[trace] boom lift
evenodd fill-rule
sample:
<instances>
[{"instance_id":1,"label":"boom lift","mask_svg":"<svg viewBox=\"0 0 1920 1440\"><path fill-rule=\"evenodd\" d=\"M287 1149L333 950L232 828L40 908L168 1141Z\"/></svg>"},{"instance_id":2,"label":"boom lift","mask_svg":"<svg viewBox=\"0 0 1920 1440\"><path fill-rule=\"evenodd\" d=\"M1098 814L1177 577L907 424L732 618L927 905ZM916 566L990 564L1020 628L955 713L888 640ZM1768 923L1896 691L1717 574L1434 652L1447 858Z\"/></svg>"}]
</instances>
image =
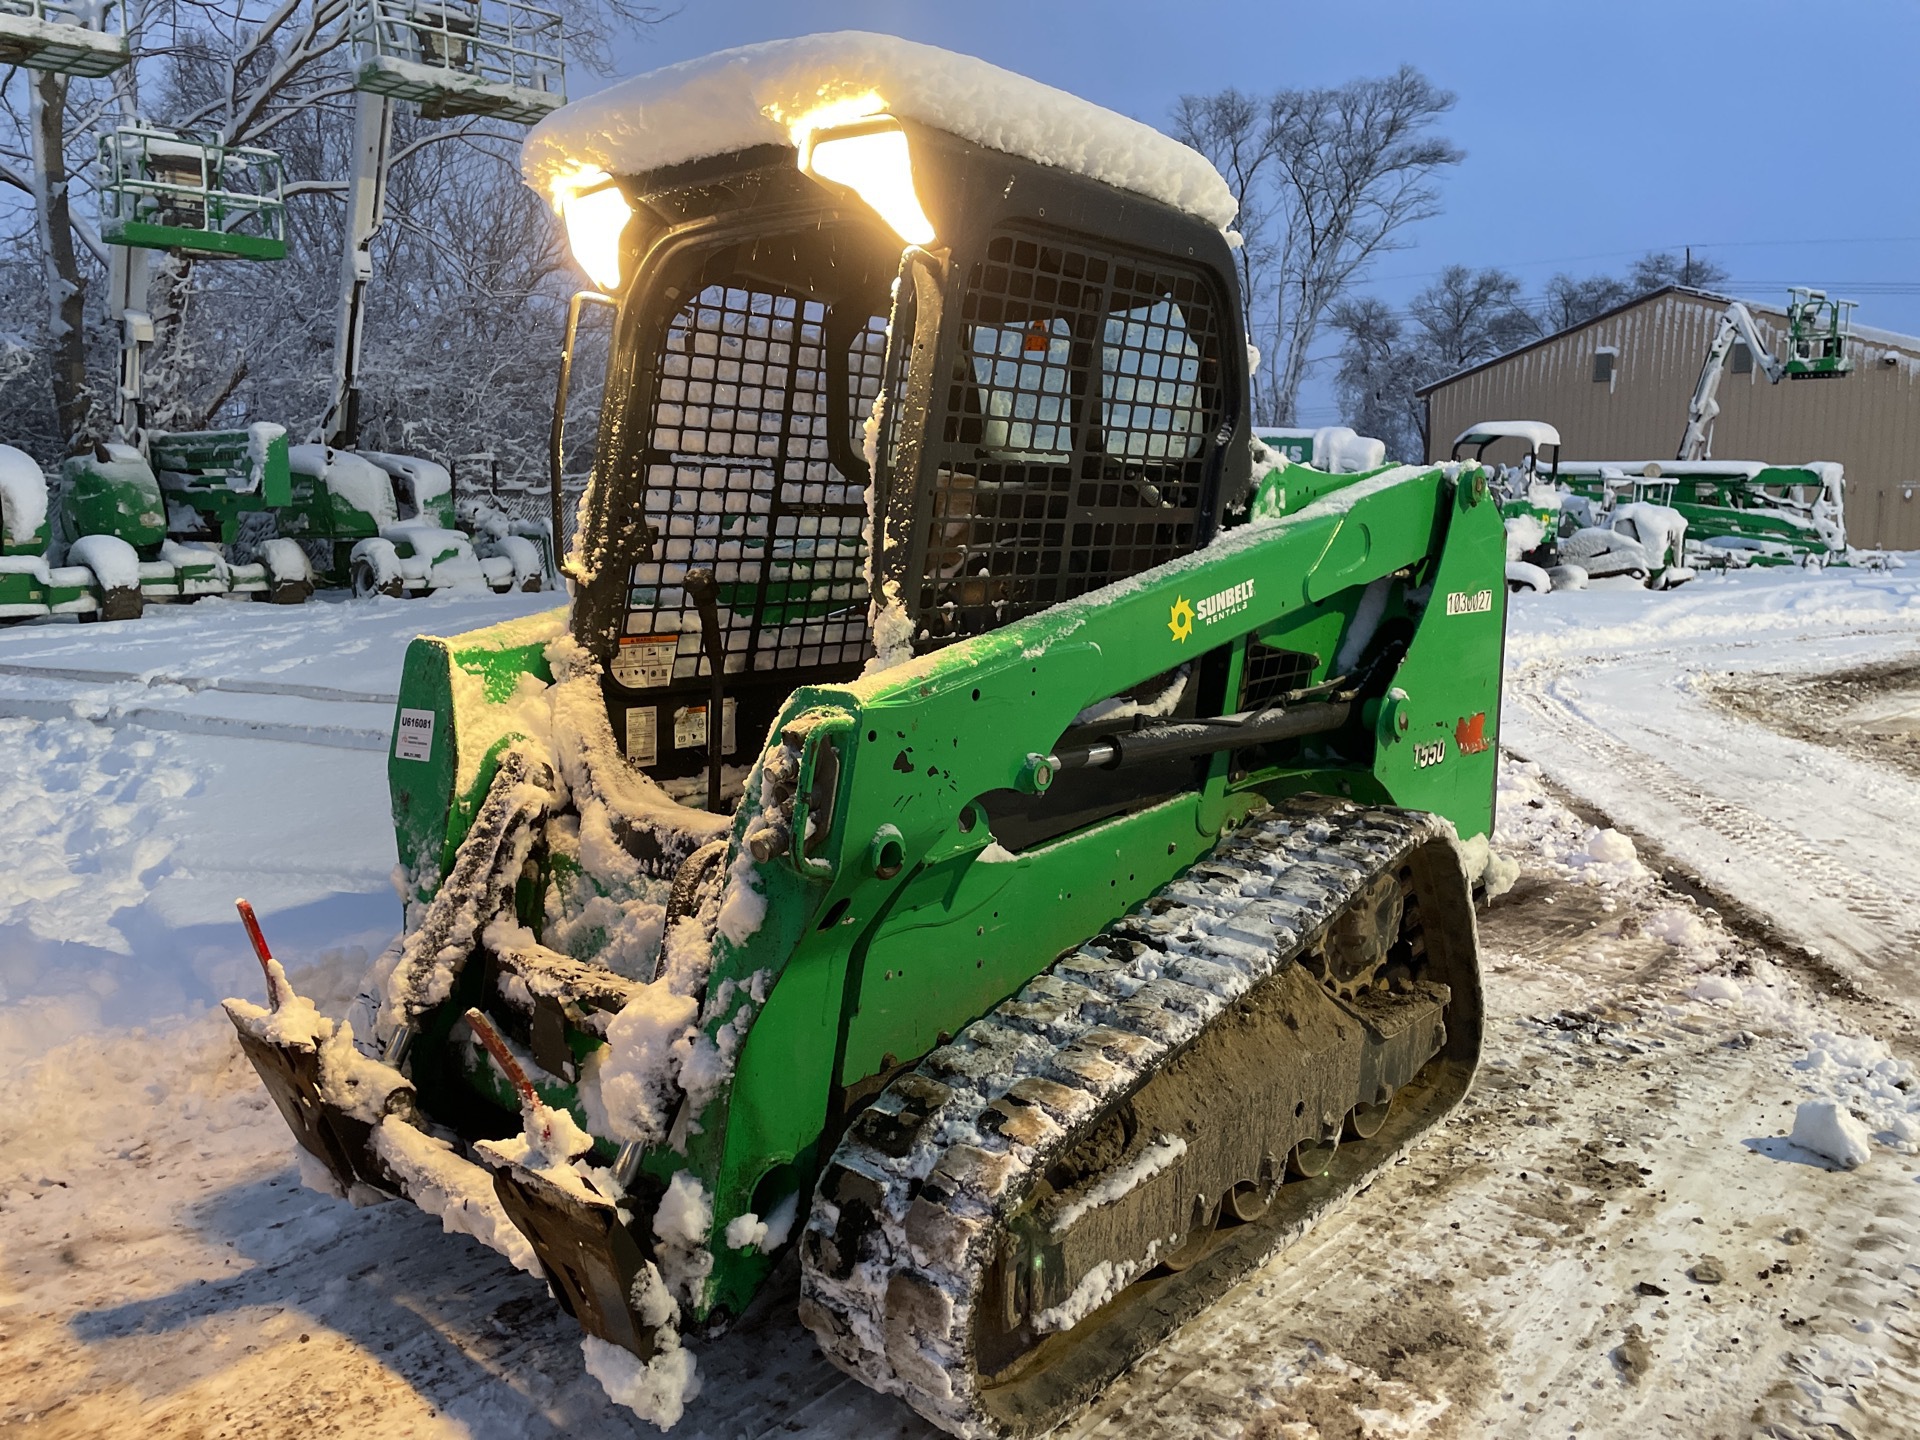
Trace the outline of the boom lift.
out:
<instances>
[{"instance_id":1,"label":"boom lift","mask_svg":"<svg viewBox=\"0 0 1920 1440\"><path fill-rule=\"evenodd\" d=\"M127 64L130 55L126 35L106 29L106 20L113 7L110 3L71 3L67 0L0 0L0 65L15 65L82 78L100 78Z\"/></svg>"},{"instance_id":2,"label":"boom lift","mask_svg":"<svg viewBox=\"0 0 1920 1440\"><path fill-rule=\"evenodd\" d=\"M232 560L238 515L268 509L283 495L287 479L285 438L277 427L163 436L148 432L144 402L144 352L155 336L148 308L152 251L211 258L281 259L286 252L280 159L274 152L128 121L100 136L100 234L110 247L109 308L121 328L116 439L65 460L55 490L52 543L67 559L45 596L49 612L112 619L135 617L147 603L235 593L296 603L311 592L311 573L298 546L265 543L254 561Z\"/></svg>"},{"instance_id":3,"label":"boom lift","mask_svg":"<svg viewBox=\"0 0 1920 1440\"><path fill-rule=\"evenodd\" d=\"M1855 368L1849 348L1853 302L1830 300L1822 290L1791 286L1787 308L1788 337L1786 359L1779 359L1761 338L1750 311L1740 301L1731 302L1722 315L1689 404L1688 422L1675 458L1681 461L1700 461L1710 456L1713 423L1719 412L1716 394L1736 345L1741 343L1772 385L1787 379L1843 378Z\"/></svg>"},{"instance_id":4,"label":"boom lift","mask_svg":"<svg viewBox=\"0 0 1920 1440\"><path fill-rule=\"evenodd\" d=\"M575 257L618 307L615 353L563 611L409 649L389 770L410 920L347 1026L320 1017L265 953L271 1007L227 1002L242 1044L300 1141L346 1192L405 1195L539 1271L586 1331L589 1365L652 1420L678 1418L693 1361L679 1334L728 1324L797 1248L802 1316L834 1363L958 1434L1039 1434L1063 1420L1149 1347L1359 1189L1458 1103L1475 1068L1483 1014L1467 860L1491 830L1504 610L1502 521L1475 464L1343 474L1255 462L1227 188L1201 157L1146 127L980 62L889 37L848 34L775 42L642 76L562 112L531 135L524 164L564 217Z\"/></svg>"},{"instance_id":5,"label":"boom lift","mask_svg":"<svg viewBox=\"0 0 1920 1440\"><path fill-rule=\"evenodd\" d=\"M334 471L333 452L340 451L351 469L360 426L360 371L374 238L383 222L395 100L413 103L428 117L477 115L530 124L564 104L564 45L560 14L519 0L354 0L347 19L355 66L354 129L336 335L334 392L318 431L330 457L315 475L323 484ZM358 505L353 515L307 521L307 531L346 548L330 572L343 583L350 572L357 593L430 589L468 576L477 558L494 588L506 588L499 577L526 589L541 589L546 573L526 567L524 537L506 544L487 527L472 538L456 529L450 500L438 537L426 537L417 518L404 533L388 533L395 518L385 512L415 508L405 495L412 473L428 463L397 456L367 457L396 482L392 500Z\"/></svg>"}]
</instances>

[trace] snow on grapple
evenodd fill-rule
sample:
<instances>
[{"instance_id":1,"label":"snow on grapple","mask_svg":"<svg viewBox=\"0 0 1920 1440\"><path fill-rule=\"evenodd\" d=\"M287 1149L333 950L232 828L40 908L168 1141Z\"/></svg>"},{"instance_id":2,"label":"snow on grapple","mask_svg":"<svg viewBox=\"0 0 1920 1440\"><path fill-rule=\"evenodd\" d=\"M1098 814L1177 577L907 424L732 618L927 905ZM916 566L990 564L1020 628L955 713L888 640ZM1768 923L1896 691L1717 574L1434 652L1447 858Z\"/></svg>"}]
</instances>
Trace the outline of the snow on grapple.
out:
<instances>
[{"instance_id":1,"label":"snow on grapple","mask_svg":"<svg viewBox=\"0 0 1920 1440\"><path fill-rule=\"evenodd\" d=\"M287 997L272 1010L229 1002L245 1046L299 1137L345 1193L404 1195L539 1272L587 1332L587 1362L612 1394L663 1425L679 1416L695 1367L679 1336L724 1328L788 1261L798 1270L800 1314L835 1363L958 1434L1035 1434L1055 1425L1149 1347L1350 1195L1459 1101L1474 1069L1482 1020L1468 867L1491 825L1505 594L1503 525L1477 465L1328 475L1255 449L1226 189L1198 156L1138 125L974 61L876 36L786 41L643 77L560 113L529 140L529 178L555 192L578 256L619 299L619 338L564 611L410 649L388 769L409 914L346 1027Z\"/></svg>"}]
</instances>

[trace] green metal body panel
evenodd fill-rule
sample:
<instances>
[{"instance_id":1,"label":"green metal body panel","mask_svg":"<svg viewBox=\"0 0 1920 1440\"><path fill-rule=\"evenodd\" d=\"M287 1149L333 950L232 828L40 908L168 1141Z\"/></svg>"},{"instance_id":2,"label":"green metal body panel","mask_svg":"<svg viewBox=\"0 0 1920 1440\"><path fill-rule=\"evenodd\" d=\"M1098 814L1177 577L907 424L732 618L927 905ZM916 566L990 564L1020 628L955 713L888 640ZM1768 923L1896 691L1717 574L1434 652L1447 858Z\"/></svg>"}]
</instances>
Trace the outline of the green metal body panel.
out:
<instances>
[{"instance_id":1,"label":"green metal body panel","mask_svg":"<svg viewBox=\"0 0 1920 1440\"><path fill-rule=\"evenodd\" d=\"M242 516L283 509L291 502L291 482L287 437L283 431L257 445L248 431L162 432L150 438L150 454L161 488L169 500L193 509L224 545L235 542Z\"/></svg>"},{"instance_id":2,"label":"green metal body panel","mask_svg":"<svg viewBox=\"0 0 1920 1440\"><path fill-rule=\"evenodd\" d=\"M17 536L9 529L0 538L0 556L35 556L44 555L49 537L49 521L44 518L31 534Z\"/></svg>"},{"instance_id":3,"label":"green metal body panel","mask_svg":"<svg viewBox=\"0 0 1920 1440\"><path fill-rule=\"evenodd\" d=\"M47 613L49 588L33 573L0 571L0 619Z\"/></svg>"},{"instance_id":4,"label":"green metal body panel","mask_svg":"<svg viewBox=\"0 0 1920 1440\"><path fill-rule=\"evenodd\" d=\"M833 1107L938 1044L1198 858L1255 806L1310 790L1437 812L1469 837L1491 831L1505 605L1503 522L1477 466L1334 477L1290 465L1260 482L1247 522L1183 559L857 682L796 690L768 735L768 754L802 733L801 784L829 745L840 771L831 816L790 816L795 834L824 819L809 855L738 862L745 836L760 817L760 760L733 823L730 862L750 865L766 918L737 942L717 934L703 1023L709 1043L737 1039L732 1077L688 1129L684 1154L664 1145L642 1157L642 1171L660 1180L690 1170L713 1198L712 1269L699 1314L738 1313L766 1277L769 1258L725 1246L727 1222L806 1191L833 1131ZM1086 707L1211 653L1226 664L1226 694L1236 694L1247 644L1255 639L1315 657L1311 684L1329 679L1356 626L1401 636L1405 650L1385 697L1358 707L1345 727L1267 750L1198 760L1200 784L1013 854L993 841L980 799L1036 786L1036 766ZM544 645L565 630L559 612L449 640L418 639L405 660L396 733L432 717L426 760L389 758L398 849L417 899L430 897L474 815L528 685L547 679ZM469 975L423 1033L423 1045L443 1037L479 982ZM469 1083L510 1122L515 1101L489 1066ZM568 1086L539 1081L545 1099L587 1117ZM571 1034L576 1055L599 1042Z\"/></svg>"},{"instance_id":5,"label":"green metal body panel","mask_svg":"<svg viewBox=\"0 0 1920 1440\"><path fill-rule=\"evenodd\" d=\"M297 471L290 476L290 498L278 518L279 533L291 538L324 542L329 546L329 563L315 566L327 584L343 585L347 582L352 548L361 540L377 537L381 531L377 519L354 505L318 477Z\"/></svg>"},{"instance_id":6,"label":"green metal body panel","mask_svg":"<svg viewBox=\"0 0 1920 1440\"><path fill-rule=\"evenodd\" d=\"M149 558L166 537L165 507L158 482L144 461L114 460L103 462L88 454L68 458L61 468L60 511L65 533L71 537L100 534L116 536Z\"/></svg>"}]
</instances>

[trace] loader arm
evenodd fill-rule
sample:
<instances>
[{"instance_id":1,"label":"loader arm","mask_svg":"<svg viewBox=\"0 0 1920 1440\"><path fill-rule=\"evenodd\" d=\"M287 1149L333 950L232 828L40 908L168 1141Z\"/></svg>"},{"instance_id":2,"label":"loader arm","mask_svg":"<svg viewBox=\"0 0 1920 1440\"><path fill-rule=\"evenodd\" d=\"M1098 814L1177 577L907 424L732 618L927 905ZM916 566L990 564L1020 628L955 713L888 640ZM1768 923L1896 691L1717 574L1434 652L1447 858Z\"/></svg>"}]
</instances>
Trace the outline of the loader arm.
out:
<instances>
[{"instance_id":1,"label":"loader arm","mask_svg":"<svg viewBox=\"0 0 1920 1440\"><path fill-rule=\"evenodd\" d=\"M796 731L801 794L831 747L839 777L830 813L801 816L829 832L818 852L754 865L768 920L737 944L721 938L708 995L768 993L764 1009L742 999L706 1016L710 1039L727 1029L738 1047L733 1081L701 1114L684 1160L714 1195L713 1269L706 1304L736 1313L764 1277L766 1258L724 1246L726 1224L806 1186L835 1125L864 1093L1021 986L1060 954L1208 851L1222 834L1268 801L1305 789L1444 814L1465 838L1490 832L1504 618L1504 531L1477 467L1462 472L1398 470L1363 478L1289 517L1245 526L1185 560L851 686L802 689L773 728L762 767ZM1232 694L1253 636L1322 646L1328 661L1369 619L1367 597L1391 586L1409 629L1403 655L1341 727L1288 743L1286 755L1204 754L1204 784L1012 854L993 837L995 800L1033 792L1055 743L1085 708L1210 651L1227 651ZM796 820L748 801L733 830L736 856L744 836ZM1233 608L1186 628L1182 607L1222 595Z\"/></svg>"}]
</instances>

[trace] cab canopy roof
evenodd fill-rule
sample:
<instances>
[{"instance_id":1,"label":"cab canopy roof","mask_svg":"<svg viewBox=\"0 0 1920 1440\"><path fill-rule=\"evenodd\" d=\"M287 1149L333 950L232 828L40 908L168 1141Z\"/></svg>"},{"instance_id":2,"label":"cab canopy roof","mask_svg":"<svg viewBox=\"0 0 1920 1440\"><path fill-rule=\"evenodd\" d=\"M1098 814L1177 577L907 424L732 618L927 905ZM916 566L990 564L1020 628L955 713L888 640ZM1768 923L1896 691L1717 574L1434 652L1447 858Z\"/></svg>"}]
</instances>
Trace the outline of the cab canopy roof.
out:
<instances>
[{"instance_id":1,"label":"cab canopy roof","mask_svg":"<svg viewBox=\"0 0 1920 1440\"><path fill-rule=\"evenodd\" d=\"M1537 449L1548 446L1558 446L1562 443L1557 428L1545 422L1520 420L1478 422L1460 435L1454 443L1456 449L1463 445L1484 445L1503 438L1518 438Z\"/></svg>"},{"instance_id":2,"label":"cab canopy roof","mask_svg":"<svg viewBox=\"0 0 1920 1440\"><path fill-rule=\"evenodd\" d=\"M631 78L554 112L533 129L523 146L522 167L527 183L552 198L596 174L631 175L769 144L794 145L807 128L882 113L927 125L984 147L1049 165L1149 198L1224 228L1237 212L1237 202L1219 173L1197 152L1149 126L981 60L892 36L846 30L731 49Z\"/></svg>"}]
</instances>

